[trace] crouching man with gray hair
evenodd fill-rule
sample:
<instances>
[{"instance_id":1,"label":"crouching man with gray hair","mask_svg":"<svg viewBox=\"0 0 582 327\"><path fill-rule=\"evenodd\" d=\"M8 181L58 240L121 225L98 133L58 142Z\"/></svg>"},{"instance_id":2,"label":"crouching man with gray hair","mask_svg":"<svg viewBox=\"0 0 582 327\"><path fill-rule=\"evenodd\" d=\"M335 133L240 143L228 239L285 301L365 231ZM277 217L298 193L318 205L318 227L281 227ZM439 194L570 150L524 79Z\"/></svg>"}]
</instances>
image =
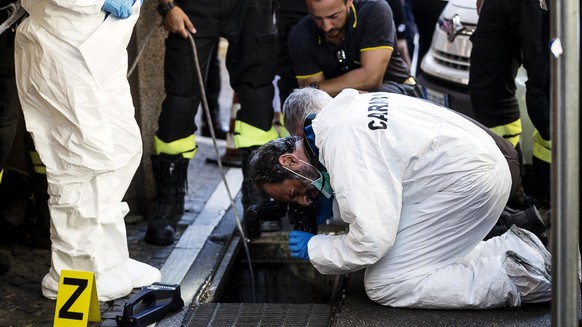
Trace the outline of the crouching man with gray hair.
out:
<instances>
[{"instance_id":1,"label":"crouching man with gray hair","mask_svg":"<svg viewBox=\"0 0 582 327\"><path fill-rule=\"evenodd\" d=\"M500 236L482 241L496 223L508 200L512 185L511 173L505 157L489 134L471 121L449 110L415 98L389 93L360 93L348 88L333 99L320 99L325 106L312 121L302 137L288 137L269 142L256 151L250 162L250 175L255 185L267 195L279 201L309 205L320 197L336 199L337 205L334 215L349 225L349 231L343 235L316 235L299 231L290 232L289 246L292 256L309 260L322 274L341 274L366 269L365 286L369 298L383 305L398 307L435 308L490 308L508 306L518 306L522 303L550 301L551 297L550 255L538 238L529 231L514 226ZM304 88L306 102L317 103L318 93Z\"/></svg>"}]
</instances>

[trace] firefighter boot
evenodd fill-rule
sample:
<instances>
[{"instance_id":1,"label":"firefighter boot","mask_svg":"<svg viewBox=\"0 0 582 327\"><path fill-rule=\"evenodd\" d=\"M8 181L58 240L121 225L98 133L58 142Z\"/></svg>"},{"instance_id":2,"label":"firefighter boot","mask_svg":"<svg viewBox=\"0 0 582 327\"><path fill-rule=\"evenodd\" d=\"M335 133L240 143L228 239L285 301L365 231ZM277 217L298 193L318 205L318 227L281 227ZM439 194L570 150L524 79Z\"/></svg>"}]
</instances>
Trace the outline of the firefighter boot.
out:
<instances>
[{"instance_id":1,"label":"firefighter boot","mask_svg":"<svg viewBox=\"0 0 582 327\"><path fill-rule=\"evenodd\" d=\"M503 211L499 220L508 230L513 224L529 231L536 235L542 242L545 246L547 243L546 227L538 210L535 205L523 210L517 210L507 207Z\"/></svg>"},{"instance_id":2,"label":"firefighter boot","mask_svg":"<svg viewBox=\"0 0 582 327\"><path fill-rule=\"evenodd\" d=\"M152 163L157 194L156 199L156 213L148 225L145 237L145 241L150 244L159 245L169 245L173 243L175 238L177 223L180 218L179 207L183 201L184 192L182 191L185 187L189 160L180 155L173 155L161 154L152 156Z\"/></svg>"},{"instance_id":3,"label":"firefighter boot","mask_svg":"<svg viewBox=\"0 0 582 327\"><path fill-rule=\"evenodd\" d=\"M245 223L249 223L247 215L251 213L248 209L261 204L269 200L261 195L259 191L254 188L248 174L250 157L254 148L241 149L242 159L242 169L243 173L242 194L241 201L243 205L244 219ZM265 232L269 232L281 230L282 226L281 217L273 217L268 220L261 219L260 223L260 231Z\"/></svg>"},{"instance_id":4,"label":"firefighter boot","mask_svg":"<svg viewBox=\"0 0 582 327\"><path fill-rule=\"evenodd\" d=\"M512 225L528 230L537 236L545 246L548 242L546 230L546 227L536 206L531 206L524 210L517 210L506 206L496 224L485 238L486 240L492 237L499 236L501 235L510 229Z\"/></svg>"},{"instance_id":5,"label":"firefighter boot","mask_svg":"<svg viewBox=\"0 0 582 327\"><path fill-rule=\"evenodd\" d=\"M219 108L209 108L212 118L212 125L216 139L225 140L228 132L228 130L224 128L220 120L219 113ZM211 137L210 127L205 117L201 129L201 135L207 137ZM218 116L219 117L215 117L215 115Z\"/></svg>"},{"instance_id":6,"label":"firefighter boot","mask_svg":"<svg viewBox=\"0 0 582 327\"><path fill-rule=\"evenodd\" d=\"M189 162L188 158L184 160L186 160L185 167L186 170L180 183L178 190L178 203L176 208L176 212L177 220L178 220L184 215L185 211L185 197L187 193L187 169Z\"/></svg>"}]
</instances>

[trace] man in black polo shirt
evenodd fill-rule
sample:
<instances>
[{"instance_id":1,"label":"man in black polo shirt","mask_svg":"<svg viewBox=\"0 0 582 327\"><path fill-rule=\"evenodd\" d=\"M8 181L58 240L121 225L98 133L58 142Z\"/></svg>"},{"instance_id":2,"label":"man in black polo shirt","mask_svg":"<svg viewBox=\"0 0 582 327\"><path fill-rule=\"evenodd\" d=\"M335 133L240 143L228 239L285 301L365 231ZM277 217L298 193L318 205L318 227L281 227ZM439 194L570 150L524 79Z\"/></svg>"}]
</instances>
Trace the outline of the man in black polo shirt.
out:
<instances>
[{"instance_id":1,"label":"man in black polo shirt","mask_svg":"<svg viewBox=\"0 0 582 327\"><path fill-rule=\"evenodd\" d=\"M398 51L396 45L396 31L394 26L392 11L385 0L305 0L310 14L297 23L291 31L289 38L289 49L298 82L300 87L311 86L321 89L334 96L347 87L365 91L383 91L417 96L421 97L421 92L413 77L411 77L409 68Z\"/></svg>"}]
</instances>

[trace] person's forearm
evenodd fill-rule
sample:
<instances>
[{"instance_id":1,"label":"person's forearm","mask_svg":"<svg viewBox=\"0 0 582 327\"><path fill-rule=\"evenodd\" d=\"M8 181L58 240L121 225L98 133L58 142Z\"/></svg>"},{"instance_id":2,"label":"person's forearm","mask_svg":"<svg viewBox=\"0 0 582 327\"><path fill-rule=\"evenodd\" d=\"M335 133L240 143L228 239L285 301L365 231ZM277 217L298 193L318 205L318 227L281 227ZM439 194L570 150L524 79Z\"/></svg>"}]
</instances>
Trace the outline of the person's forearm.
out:
<instances>
[{"instance_id":1,"label":"person's forearm","mask_svg":"<svg viewBox=\"0 0 582 327\"><path fill-rule=\"evenodd\" d=\"M350 88L367 91L380 88L382 81L382 76L373 77L370 73L363 68L357 68L342 75L335 78L319 82L319 88L329 94L333 97L340 93L344 88Z\"/></svg>"},{"instance_id":2,"label":"person's forearm","mask_svg":"<svg viewBox=\"0 0 582 327\"><path fill-rule=\"evenodd\" d=\"M174 4L172 0L158 0L160 6L163 10L158 9L162 16L162 20L164 28L168 31L172 33L180 34L181 38L187 39L190 32L191 33L196 33L196 29L190 20L188 16L180 7L176 5L172 5L164 8L164 4L170 3Z\"/></svg>"}]
</instances>

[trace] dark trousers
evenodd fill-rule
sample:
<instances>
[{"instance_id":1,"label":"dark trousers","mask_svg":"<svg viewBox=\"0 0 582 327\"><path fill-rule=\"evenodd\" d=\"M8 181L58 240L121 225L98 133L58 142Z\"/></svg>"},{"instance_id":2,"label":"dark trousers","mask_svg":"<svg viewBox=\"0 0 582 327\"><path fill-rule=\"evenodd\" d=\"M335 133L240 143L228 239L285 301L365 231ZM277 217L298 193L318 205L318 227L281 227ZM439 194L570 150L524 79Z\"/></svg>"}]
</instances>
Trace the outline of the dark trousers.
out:
<instances>
[{"instance_id":1,"label":"dark trousers","mask_svg":"<svg viewBox=\"0 0 582 327\"><path fill-rule=\"evenodd\" d=\"M212 125L215 130L221 126L220 111L220 105L219 100L221 89L221 71L220 60L218 56L219 44L218 40L211 55L207 74L205 86L206 95L210 116L210 121L203 109L201 123L204 129L205 126L208 131L208 126Z\"/></svg>"},{"instance_id":2,"label":"dark trousers","mask_svg":"<svg viewBox=\"0 0 582 327\"><path fill-rule=\"evenodd\" d=\"M501 126L511 123L520 117L518 102L515 94L516 90L515 79L519 66L523 64L528 76L526 84L526 102L528 115L534 126L544 140L550 140L549 81L549 13L540 8L539 0L486 0L483 5L476 30L471 39L473 44L470 62L470 91L472 107L478 121L488 127ZM532 187L534 195L540 198L549 199L550 168L549 163L533 157Z\"/></svg>"},{"instance_id":3,"label":"dark trousers","mask_svg":"<svg viewBox=\"0 0 582 327\"><path fill-rule=\"evenodd\" d=\"M276 29L273 23L273 2L265 0L209 0L205 1L182 1L177 3L188 13L197 30L194 38L202 75L205 79L211 58L220 36L228 40L229 45L226 57L226 65L233 90L237 93L241 108L237 114L237 119L266 131L271 128L273 113L272 103L274 95L274 89L272 82L276 73L277 63L274 59L277 55ZM156 135L163 141L167 143L192 135L196 131L195 118L201 100L200 89L195 70L192 47L190 41L170 32L166 41L164 70L166 97L163 102Z\"/></svg>"},{"instance_id":4,"label":"dark trousers","mask_svg":"<svg viewBox=\"0 0 582 327\"><path fill-rule=\"evenodd\" d=\"M549 32L549 19L548 12L541 9L538 0L486 0L483 6L476 31L472 38L473 46L471 56L470 83L472 107L478 120L488 127L504 125L519 119L519 108L515 93L516 88L514 80L519 67L522 63L528 74L526 85L526 101L528 114L534 126L545 140L550 140L549 122L549 54L548 50Z\"/></svg>"},{"instance_id":5,"label":"dark trousers","mask_svg":"<svg viewBox=\"0 0 582 327\"><path fill-rule=\"evenodd\" d=\"M416 72L417 77L420 71L420 64L424 56L430 48L435 27L435 26L442 11L446 5L448 1L438 0L410 0L407 1L413 16L419 38L418 43L418 52ZM410 56L415 52L411 51Z\"/></svg>"}]
</instances>

